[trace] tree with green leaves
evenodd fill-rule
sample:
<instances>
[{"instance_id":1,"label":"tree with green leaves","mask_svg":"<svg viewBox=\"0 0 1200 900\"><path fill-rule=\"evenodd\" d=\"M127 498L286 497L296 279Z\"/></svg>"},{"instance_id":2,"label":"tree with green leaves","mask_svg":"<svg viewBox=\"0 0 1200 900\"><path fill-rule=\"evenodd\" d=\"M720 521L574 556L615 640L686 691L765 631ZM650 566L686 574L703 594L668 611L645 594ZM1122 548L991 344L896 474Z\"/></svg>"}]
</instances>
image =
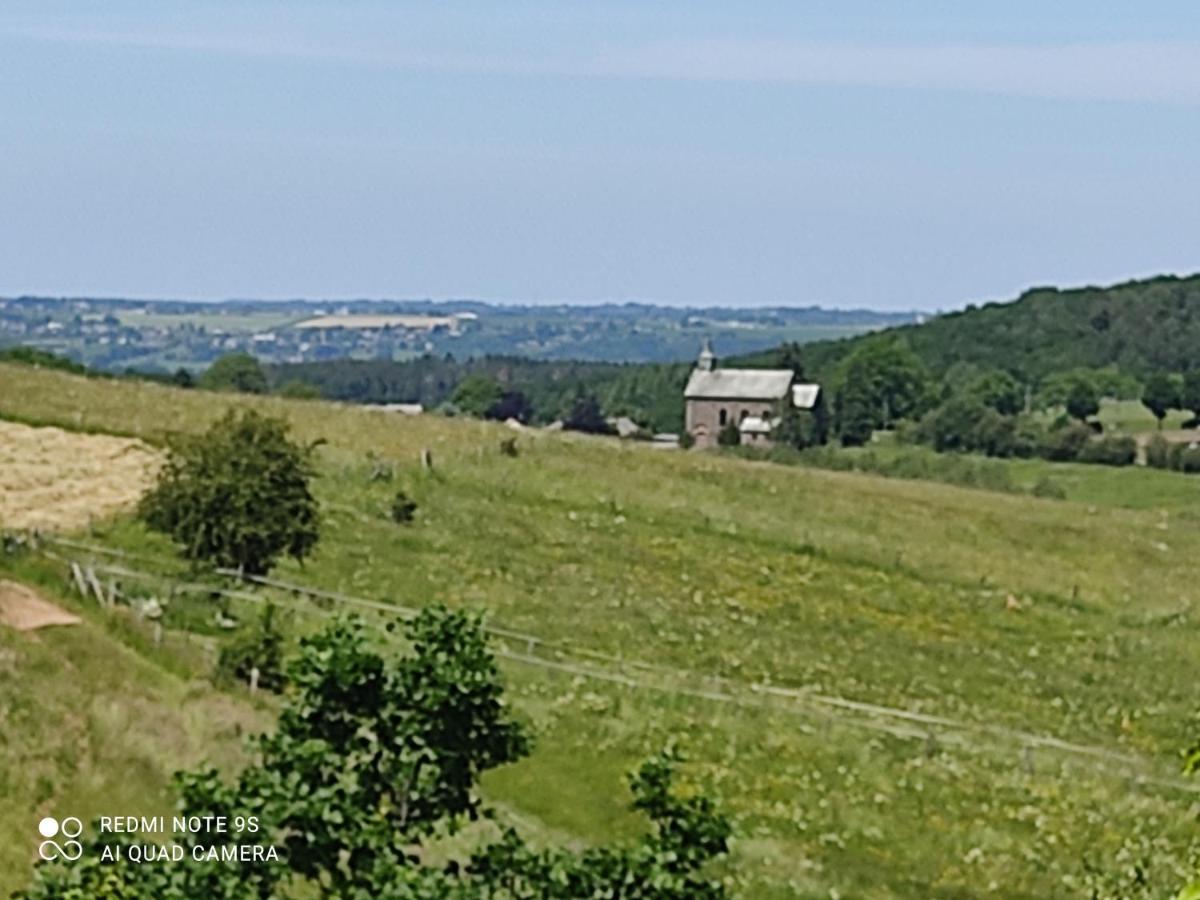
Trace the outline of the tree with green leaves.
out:
<instances>
[{"instance_id":1,"label":"tree with green leaves","mask_svg":"<svg viewBox=\"0 0 1200 900\"><path fill-rule=\"evenodd\" d=\"M1015 415L1022 411L1024 404L1024 392L1020 384L1008 373L1002 370L992 370L979 375L967 385L966 393L984 405L1005 416Z\"/></svg>"},{"instance_id":2,"label":"tree with green leaves","mask_svg":"<svg viewBox=\"0 0 1200 900\"><path fill-rule=\"evenodd\" d=\"M1099 412L1099 398L1097 390L1093 382L1089 379L1082 377L1077 377L1068 391L1065 402L1066 411L1069 416L1082 422Z\"/></svg>"},{"instance_id":3,"label":"tree with green leaves","mask_svg":"<svg viewBox=\"0 0 1200 900\"><path fill-rule=\"evenodd\" d=\"M927 405L929 381L925 367L903 340L880 338L863 344L846 359L835 378L835 417L844 443L865 443L871 430L891 428L897 421L919 415Z\"/></svg>"},{"instance_id":4,"label":"tree with green leaves","mask_svg":"<svg viewBox=\"0 0 1200 900\"><path fill-rule=\"evenodd\" d=\"M673 783L679 757L670 751L648 761L631 779L634 806L651 820L651 833L631 846L573 851L531 848L512 828L476 848L467 861L437 862L427 849L473 820L491 816L478 791L480 775L522 757L530 751L525 729L508 714L494 657L487 648L479 617L434 605L405 626L411 651L404 656L377 646L360 620L345 619L302 641L299 656L289 669L288 686L275 732L255 739L253 762L230 781L213 769L176 775L181 815L225 815L231 824L253 815L257 830L234 830L228 841L275 847L279 857L232 867L192 861L190 846L213 839L203 834L183 839L190 849L182 861L133 865L104 864L101 854L124 836L101 834L77 862L42 865L24 900L155 900L268 898L287 894L356 900L387 897L413 900L614 897L650 900L719 900L726 895L722 884L704 872L709 863L727 852L731 826L706 797L676 795Z\"/></svg>"},{"instance_id":5,"label":"tree with green leaves","mask_svg":"<svg viewBox=\"0 0 1200 900\"><path fill-rule=\"evenodd\" d=\"M599 402L593 394L587 393L581 393L576 397L571 406L570 410L563 423L565 429L595 434L613 434L613 429L606 420Z\"/></svg>"},{"instance_id":6,"label":"tree with green leaves","mask_svg":"<svg viewBox=\"0 0 1200 900\"><path fill-rule=\"evenodd\" d=\"M1179 386L1171 377L1163 373L1156 373L1147 380L1144 386L1141 399L1142 403L1155 417L1158 429L1161 430L1163 421L1168 411L1181 405L1181 400Z\"/></svg>"},{"instance_id":7,"label":"tree with green leaves","mask_svg":"<svg viewBox=\"0 0 1200 900\"><path fill-rule=\"evenodd\" d=\"M1181 394L1179 406L1183 409L1192 412L1194 419L1200 419L1200 368L1194 368L1185 372L1183 376Z\"/></svg>"},{"instance_id":8,"label":"tree with green leaves","mask_svg":"<svg viewBox=\"0 0 1200 900\"><path fill-rule=\"evenodd\" d=\"M238 352L220 356L200 377L199 386L207 390L228 391L243 393L264 394L268 392L268 382L265 374L257 359L248 353Z\"/></svg>"},{"instance_id":9,"label":"tree with green leaves","mask_svg":"<svg viewBox=\"0 0 1200 900\"><path fill-rule=\"evenodd\" d=\"M451 403L465 414L483 419L493 407L501 401L505 392L497 381L482 375L472 375L460 381L451 397Z\"/></svg>"},{"instance_id":10,"label":"tree with green leaves","mask_svg":"<svg viewBox=\"0 0 1200 900\"><path fill-rule=\"evenodd\" d=\"M287 423L249 410L238 412L231 410L202 434L177 436L171 441L168 457L153 488L140 500L139 515L151 529L167 534L181 546L183 555L189 560L242 570L245 574L264 575L284 553L300 561L309 554L318 539L318 507L310 489L314 445L302 446L289 439Z\"/></svg>"}]
</instances>

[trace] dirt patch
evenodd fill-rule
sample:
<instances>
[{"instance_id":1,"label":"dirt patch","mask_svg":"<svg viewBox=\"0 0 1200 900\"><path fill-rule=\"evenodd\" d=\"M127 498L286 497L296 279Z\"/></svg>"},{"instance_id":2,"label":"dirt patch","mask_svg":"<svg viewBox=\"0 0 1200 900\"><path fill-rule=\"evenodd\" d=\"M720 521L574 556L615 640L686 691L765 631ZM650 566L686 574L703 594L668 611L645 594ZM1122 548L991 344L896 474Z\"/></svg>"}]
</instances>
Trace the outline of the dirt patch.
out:
<instances>
[{"instance_id":1,"label":"dirt patch","mask_svg":"<svg viewBox=\"0 0 1200 900\"><path fill-rule=\"evenodd\" d=\"M41 597L31 589L20 584L6 580L0 582L0 625L7 626L19 631L29 631L53 625L78 625L81 619Z\"/></svg>"},{"instance_id":2,"label":"dirt patch","mask_svg":"<svg viewBox=\"0 0 1200 900\"><path fill-rule=\"evenodd\" d=\"M86 526L90 521L101 519L133 504L150 484L161 460L158 454L140 441L112 436L79 434L52 427L36 428L0 420L0 526L18 529L68 530Z\"/></svg>"}]
</instances>

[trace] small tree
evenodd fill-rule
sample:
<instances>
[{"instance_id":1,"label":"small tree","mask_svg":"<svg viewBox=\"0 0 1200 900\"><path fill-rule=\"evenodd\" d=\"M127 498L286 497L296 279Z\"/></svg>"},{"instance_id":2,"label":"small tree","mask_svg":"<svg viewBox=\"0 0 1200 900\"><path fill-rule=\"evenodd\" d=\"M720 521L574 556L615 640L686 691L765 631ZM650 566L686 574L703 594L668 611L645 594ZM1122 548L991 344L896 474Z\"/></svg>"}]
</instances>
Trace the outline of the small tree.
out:
<instances>
[{"instance_id":1,"label":"small tree","mask_svg":"<svg viewBox=\"0 0 1200 900\"><path fill-rule=\"evenodd\" d=\"M1179 405L1180 399L1180 392L1175 382L1167 374L1155 373L1146 383L1143 389L1141 400L1143 405L1153 414L1157 422L1157 427L1161 430L1163 420L1169 410Z\"/></svg>"},{"instance_id":2,"label":"small tree","mask_svg":"<svg viewBox=\"0 0 1200 900\"><path fill-rule=\"evenodd\" d=\"M1184 373L1179 407L1183 409L1190 411L1195 419L1200 420L1200 368L1193 368Z\"/></svg>"},{"instance_id":3,"label":"small tree","mask_svg":"<svg viewBox=\"0 0 1200 900\"><path fill-rule=\"evenodd\" d=\"M1083 422L1099 411L1099 400L1096 388L1090 380L1080 377L1075 380L1068 393L1065 402L1066 410L1069 416Z\"/></svg>"},{"instance_id":4,"label":"small tree","mask_svg":"<svg viewBox=\"0 0 1200 900\"><path fill-rule=\"evenodd\" d=\"M564 420L564 429L596 434L611 434L613 430L605 419L599 402L593 394L580 394L574 401L568 415Z\"/></svg>"},{"instance_id":5,"label":"small tree","mask_svg":"<svg viewBox=\"0 0 1200 900\"><path fill-rule=\"evenodd\" d=\"M651 833L631 845L582 850L533 849L511 828L497 841L480 846L466 863L442 860L436 845L471 820L489 814L478 787L481 774L528 754L528 738L504 702L500 674L476 616L432 605L405 626L411 653L382 652L359 620L342 620L301 642L300 656L288 670L287 687L275 732L256 739L252 762L231 782L213 769L177 775L181 814L224 815L232 827L223 841L281 847L281 859L215 866L186 852L181 860L115 865L103 862L103 849L127 840L121 835L99 834L76 864L43 864L24 900L101 897L140 900L201 897L234 900L288 896L483 900L487 898L543 898L547 900L610 897L650 900L719 900L727 895L723 883L705 872L709 863L727 852L731 825L707 797L677 795L672 781L678 758L670 752L652 758L630 779L635 809L650 819ZM253 814L258 830L248 835L236 823ZM182 839L192 847L214 841L203 833Z\"/></svg>"},{"instance_id":6,"label":"small tree","mask_svg":"<svg viewBox=\"0 0 1200 900\"><path fill-rule=\"evenodd\" d=\"M504 391L496 381L481 375L472 375L459 382L452 395L451 401L462 413L480 418L486 417L491 409L503 399Z\"/></svg>"},{"instance_id":7,"label":"small tree","mask_svg":"<svg viewBox=\"0 0 1200 900\"><path fill-rule=\"evenodd\" d=\"M141 500L138 513L150 528L165 533L181 545L187 559L238 569L248 574L264 575L282 553L300 560L307 556L318 539L318 510L309 487L312 476L312 446L304 447L290 441L286 423L251 411L229 412L201 436L175 438L155 486Z\"/></svg>"},{"instance_id":8,"label":"small tree","mask_svg":"<svg viewBox=\"0 0 1200 900\"><path fill-rule=\"evenodd\" d=\"M276 621L277 607L269 602L255 624L237 635L221 649L218 659L217 670L220 675L242 682L251 682L253 670L258 669L257 685L264 690L275 692L281 690L285 682L283 660L284 636Z\"/></svg>"},{"instance_id":9,"label":"small tree","mask_svg":"<svg viewBox=\"0 0 1200 900\"><path fill-rule=\"evenodd\" d=\"M983 374L974 379L967 388L967 393L1002 415L1009 416L1019 413L1024 406L1024 392L1020 384L1008 373L1001 370L994 370Z\"/></svg>"},{"instance_id":10,"label":"small tree","mask_svg":"<svg viewBox=\"0 0 1200 900\"><path fill-rule=\"evenodd\" d=\"M260 364L256 358L249 354L239 352L224 355L217 359L201 376L199 386L207 390L230 391L245 393L263 394L268 392L268 382Z\"/></svg>"}]
</instances>

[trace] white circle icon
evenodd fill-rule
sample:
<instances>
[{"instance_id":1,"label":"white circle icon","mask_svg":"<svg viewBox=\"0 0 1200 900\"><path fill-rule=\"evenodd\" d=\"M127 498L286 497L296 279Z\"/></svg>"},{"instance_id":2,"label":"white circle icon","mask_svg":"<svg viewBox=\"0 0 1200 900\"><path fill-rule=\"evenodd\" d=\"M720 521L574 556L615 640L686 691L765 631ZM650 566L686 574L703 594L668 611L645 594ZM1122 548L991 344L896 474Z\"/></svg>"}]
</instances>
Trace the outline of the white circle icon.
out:
<instances>
[{"instance_id":1,"label":"white circle icon","mask_svg":"<svg viewBox=\"0 0 1200 900\"><path fill-rule=\"evenodd\" d=\"M39 822L38 829L40 834L46 838L52 838L59 832L59 823L54 817L45 817Z\"/></svg>"}]
</instances>

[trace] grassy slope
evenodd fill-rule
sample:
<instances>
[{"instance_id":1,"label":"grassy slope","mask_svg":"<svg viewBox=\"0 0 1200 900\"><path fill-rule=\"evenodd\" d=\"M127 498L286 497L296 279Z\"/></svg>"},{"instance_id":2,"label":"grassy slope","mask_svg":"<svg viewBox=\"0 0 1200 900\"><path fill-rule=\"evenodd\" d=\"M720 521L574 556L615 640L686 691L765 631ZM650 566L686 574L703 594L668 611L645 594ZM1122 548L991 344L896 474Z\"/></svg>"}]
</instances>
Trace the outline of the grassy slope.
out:
<instances>
[{"instance_id":1,"label":"grassy slope","mask_svg":"<svg viewBox=\"0 0 1200 900\"><path fill-rule=\"evenodd\" d=\"M0 627L0 791L4 812L0 816L0 897L26 885L37 845L36 824L42 815L76 816L86 822L101 814L169 815L174 809L168 784L172 771L206 761L223 767L241 759L241 735L261 729L270 719L266 714L199 681L186 680L130 649L94 619L94 608L80 608L69 597L55 596L55 583L41 584L41 590L88 617L81 626L20 633ZM0 560L1 575L37 582L38 573L16 562Z\"/></svg>"},{"instance_id":2,"label":"grassy slope","mask_svg":"<svg viewBox=\"0 0 1200 900\"><path fill-rule=\"evenodd\" d=\"M282 576L414 606L432 598L487 607L502 624L633 657L1040 732L1139 753L1166 774L1189 737L1196 630L1191 602L1200 534L1176 513L1083 506L932 485L749 463L697 454L665 454L594 439L526 438L516 460L495 452L501 428L427 418L403 419L323 404L256 401L290 417L304 437L328 437L319 489L329 517L325 541L305 569L284 566ZM738 868L752 895L847 896L965 897L986 894L991 883L1013 898L1073 894L1084 857L1107 861L1125 836L1147 821L1172 850L1191 828L1187 800L1169 789L1130 790L1126 780L1042 751L1027 759L1011 746L986 742L974 753L862 731L850 720L722 706L512 666L513 695L541 734L535 757L488 779L494 797L551 828L593 840L634 829L616 785L622 770L675 734L695 760L688 775L722 796L739 818ZM1 368L0 415L153 436L167 426L199 428L232 398ZM169 548L122 521L98 539L169 560ZM401 485L422 504L416 525L400 530L385 519L388 499ZM393 484L369 481L368 450L399 464ZM434 446L439 472L429 477L412 464L419 447ZM1114 485L1134 473L1102 469ZM1020 599L1021 611L1004 609L1009 593Z\"/></svg>"}]
</instances>

